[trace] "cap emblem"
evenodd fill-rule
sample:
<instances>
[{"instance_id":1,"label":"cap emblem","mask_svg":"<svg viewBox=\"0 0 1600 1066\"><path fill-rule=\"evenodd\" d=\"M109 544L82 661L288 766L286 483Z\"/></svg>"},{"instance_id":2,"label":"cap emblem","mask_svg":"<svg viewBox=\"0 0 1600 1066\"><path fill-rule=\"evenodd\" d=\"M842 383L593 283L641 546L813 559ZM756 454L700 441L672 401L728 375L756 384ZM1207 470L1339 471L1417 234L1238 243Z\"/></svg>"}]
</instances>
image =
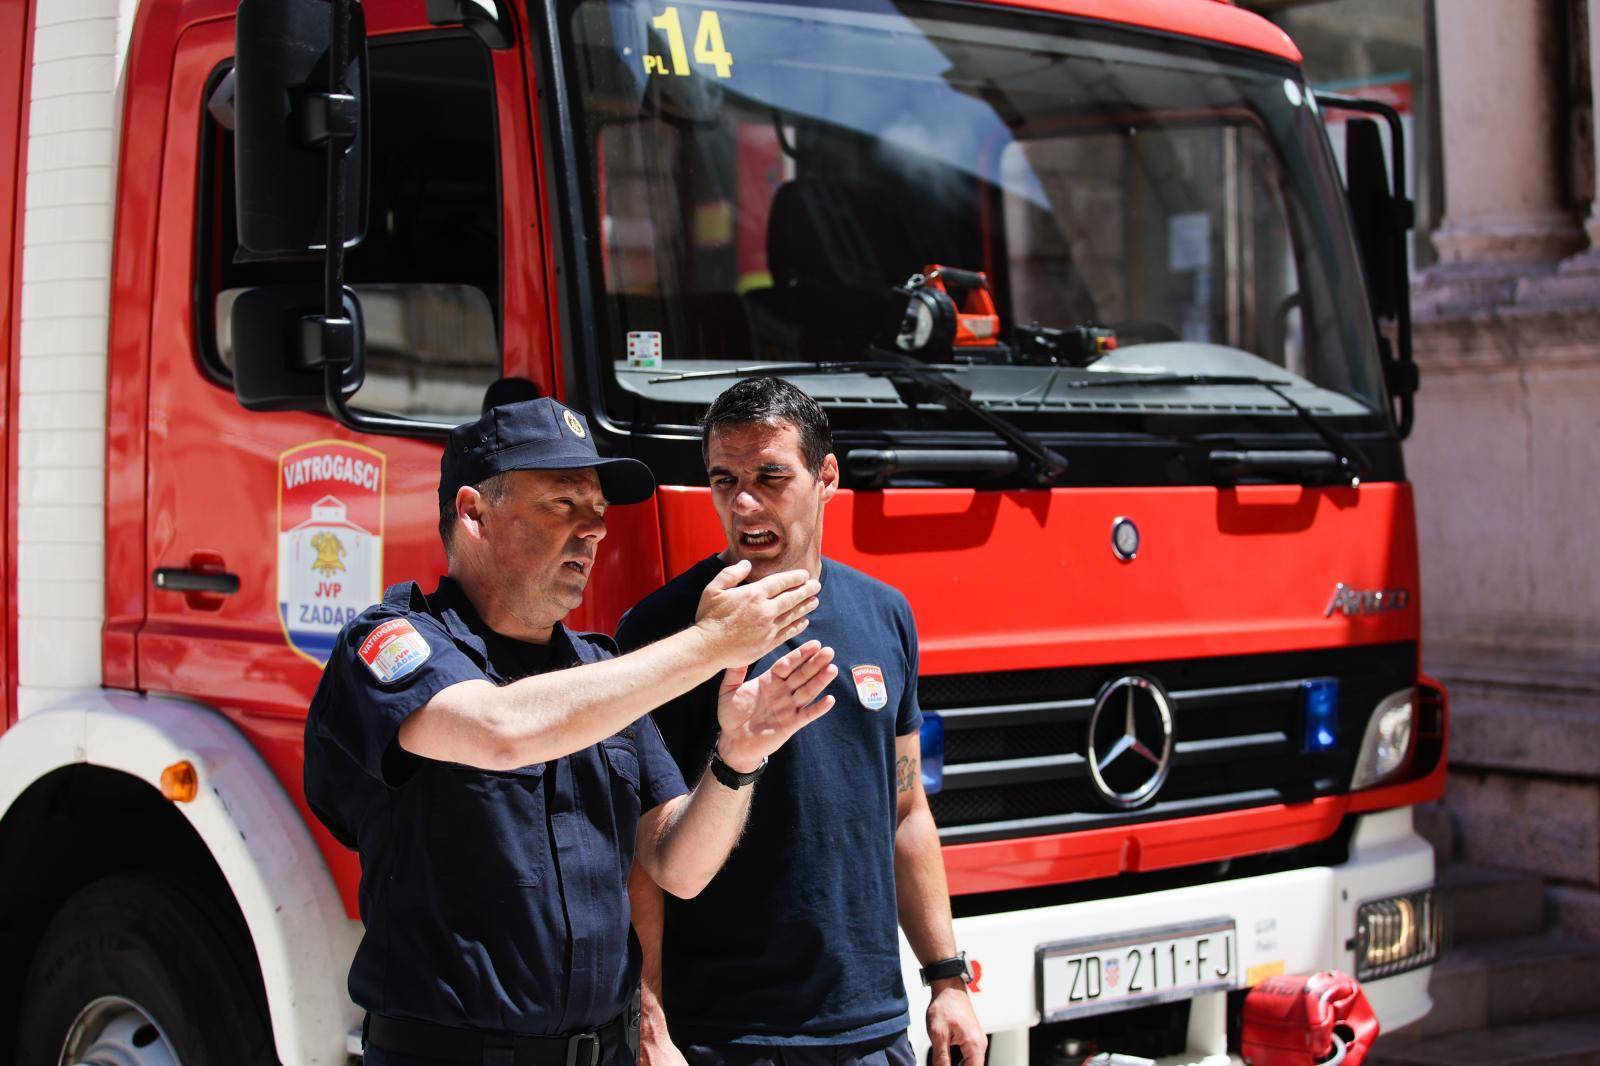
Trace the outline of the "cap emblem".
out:
<instances>
[{"instance_id":1,"label":"cap emblem","mask_svg":"<svg viewBox=\"0 0 1600 1066\"><path fill-rule=\"evenodd\" d=\"M587 434L582 424L576 415L570 410L563 410L563 417L566 424L573 434L581 439L586 438Z\"/></svg>"}]
</instances>

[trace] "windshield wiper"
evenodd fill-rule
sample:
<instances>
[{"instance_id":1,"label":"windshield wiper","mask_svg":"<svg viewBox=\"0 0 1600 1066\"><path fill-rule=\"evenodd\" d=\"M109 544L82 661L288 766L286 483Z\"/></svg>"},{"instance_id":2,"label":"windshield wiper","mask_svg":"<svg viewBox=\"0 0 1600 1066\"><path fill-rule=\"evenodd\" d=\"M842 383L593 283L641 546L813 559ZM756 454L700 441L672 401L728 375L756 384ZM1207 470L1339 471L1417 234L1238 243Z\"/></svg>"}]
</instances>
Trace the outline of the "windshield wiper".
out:
<instances>
[{"instance_id":1,"label":"windshield wiper","mask_svg":"<svg viewBox=\"0 0 1600 1066\"><path fill-rule=\"evenodd\" d=\"M914 384L928 390L926 398L897 387L904 401L914 409L920 399L931 398L948 409L964 411L1009 444L1018 454L1020 465L1031 481L1042 486L1049 486L1066 470L1067 460L1026 431L986 407L947 375L946 370L961 371L963 367L878 360L853 360L815 363L791 363L756 365L724 370L698 371L650 378L650 384L691 380L761 376L797 376L856 373Z\"/></svg>"},{"instance_id":2,"label":"windshield wiper","mask_svg":"<svg viewBox=\"0 0 1600 1066\"><path fill-rule=\"evenodd\" d=\"M1354 486L1372 473L1372 467L1366 456L1355 443L1284 391L1292 382L1245 375L1175 374L1137 374L1100 371L1095 378L1070 382L1065 386L1071 389L1122 386L1142 387L1179 385L1210 386L1257 386L1267 389L1280 399L1327 444L1338 464L1338 477ZM1249 451L1213 454L1236 464L1251 465ZM1263 466L1279 466L1293 453L1271 452L1271 462L1264 461Z\"/></svg>"}]
</instances>

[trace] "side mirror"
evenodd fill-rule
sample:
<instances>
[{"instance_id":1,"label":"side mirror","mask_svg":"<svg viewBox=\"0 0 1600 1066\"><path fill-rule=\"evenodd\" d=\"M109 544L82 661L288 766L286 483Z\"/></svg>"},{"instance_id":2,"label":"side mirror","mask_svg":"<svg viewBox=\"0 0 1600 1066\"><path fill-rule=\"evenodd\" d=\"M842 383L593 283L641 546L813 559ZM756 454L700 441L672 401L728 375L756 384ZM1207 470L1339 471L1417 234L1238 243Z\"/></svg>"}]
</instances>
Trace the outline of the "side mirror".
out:
<instances>
[{"instance_id":1,"label":"side mirror","mask_svg":"<svg viewBox=\"0 0 1600 1066\"><path fill-rule=\"evenodd\" d=\"M368 71L364 17L359 3L332 4L327 0L242 0L237 13L233 111L235 134L238 232L241 247L261 257L300 257L320 254L328 241L328 211L336 196L343 205L343 246L358 244L366 228ZM341 93L329 92L335 9L344 12L341 51L348 56ZM342 182L332 197L328 188L330 143L343 146Z\"/></svg>"},{"instance_id":2,"label":"side mirror","mask_svg":"<svg viewBox=\"0 0 1600 1066\"><path fill-rule=\"evenodd\" d=\"M240 291L228 310L233 359L233 385L240 405L252 411L325 411L328 407L326 394L327 366L320 348L324 291L317 285L258 286ZM343 290L344 318L352 323L352 359L340 370L341 398L347 401L359 388L364 377L365 337L360 302L349 288Z\"/></svg>"},{"instance_id":3,"label":"side mirror","mask_svg":"<svg viewBox=\"0 0 1600 1066\"><path fill-rule=\"evenodd\" d=\"M1376 119L1351 117L1346 124L1346 194L1364 268L1383 356L1383 370L1399 437L1408 437L1414 421L1414 397L1420 381L1412 353L1409 260L1407 253L1407 235L1415 224L1415 206L1406 194L1405 133L1397 110L1378 101L1320 92L1315 97L1323 108L1376 116L1389 126L1391 146L1390 165L1385 167L1382 142ZM1393 323L1394 349L1383 334L1383 322Z\"/></svg>"},{"instance_id":4,"label":"side mirror","mask_svg":"<svg viewBox=\"0 0 1600 1066\"><path fill-rule=\"evenodd\" d=\"M1405 230L1395 225L1391 188L1380 131L1375 120L1353 117L1346 124L1346 151L1347 197L1375 312L1381 318L1395 317L1398 300L1398 287L1402 279L1397 276L1396 262L1403 262Z\"/></svg>"}]
</instances>

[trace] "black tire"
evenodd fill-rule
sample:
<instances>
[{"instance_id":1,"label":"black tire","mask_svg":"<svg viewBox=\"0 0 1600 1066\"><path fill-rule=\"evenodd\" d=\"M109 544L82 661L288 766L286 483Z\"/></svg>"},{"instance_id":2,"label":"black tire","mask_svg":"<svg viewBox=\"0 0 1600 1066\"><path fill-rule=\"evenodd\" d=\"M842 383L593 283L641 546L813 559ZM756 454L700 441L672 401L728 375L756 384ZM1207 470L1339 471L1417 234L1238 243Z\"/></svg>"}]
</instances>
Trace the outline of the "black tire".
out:
<instances>
[{"instance_id":1,"label":"black tire","mask_svg":"<svg viewBox=\"0 0 1600 1066\"><path fill-rule=\"evenodd\" d=\"M69 898L48 924L31 964L19 1020L16 1066L58 1066L65 1039L85 1006L103 997L117 996L135 1003L159 1028L183 1066L238 1064L269 1066L277 1062L246 933L205 899L185 891L177 881L149 875L119 875L92 883Z\"/></svg>"}]
</instances>

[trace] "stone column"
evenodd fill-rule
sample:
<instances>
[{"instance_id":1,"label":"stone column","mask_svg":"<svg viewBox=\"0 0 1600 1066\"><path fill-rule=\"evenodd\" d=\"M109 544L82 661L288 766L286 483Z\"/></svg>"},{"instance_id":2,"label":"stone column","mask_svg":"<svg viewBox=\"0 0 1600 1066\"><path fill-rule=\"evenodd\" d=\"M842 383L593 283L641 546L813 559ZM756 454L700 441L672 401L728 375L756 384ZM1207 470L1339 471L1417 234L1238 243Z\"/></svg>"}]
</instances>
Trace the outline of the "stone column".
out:
<instances>
[{"instance_id":1,"label":"stone column","mask_svg":"<svg viewBox=\"0 0 1600 1066\"><path fill-rule=\"evenodd\" d=\"M1557 0L1435 0L1439 71L1446 217L1433 237L1442 265L1552 263L1581 249L1585 242L1573 214L1563 206L1563 183L1557 137L1560 126L1558 80L1564 67L1558 29L1563 23Z\"/></svg>"}]
</instances>

